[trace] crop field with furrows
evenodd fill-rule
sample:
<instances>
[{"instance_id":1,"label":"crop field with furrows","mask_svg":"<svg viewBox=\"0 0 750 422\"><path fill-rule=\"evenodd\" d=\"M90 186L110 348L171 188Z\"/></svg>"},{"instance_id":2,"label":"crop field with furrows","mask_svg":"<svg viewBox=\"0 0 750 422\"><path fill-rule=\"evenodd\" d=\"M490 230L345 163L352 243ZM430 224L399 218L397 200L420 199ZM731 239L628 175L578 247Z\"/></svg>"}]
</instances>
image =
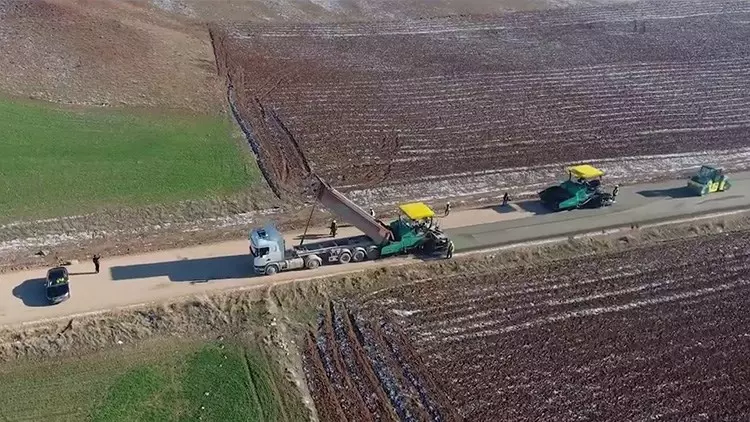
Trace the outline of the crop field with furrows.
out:
<instances>
[{"instance_id":1,"label":"crop field with furrows","mask_svg":"<svg viewBox=\"0 0 750 422\"><path fill-rule=\"evenodd\" d=\"M306 354L308 383L323 420L343 420L352 416L345 412L361 412L375 419L426 420L640 420L665 418L671 420L747 420L750 416L750 398L745 387L750 381L745 351L750 347L750 247L750 231L685 239L603 255L596 255L497 272L445 276L380 291L355 304L334 306L321 317L318 332L311 337Z\"/></svg>"},{"instance_id":2,"label":"crop field with furrows","mask_svg":"<svg viewBox=\"0 0 750 422\"><path fill-rule=\"evenodd\" d=\"M410 347L404 338L393 332L386 333L350 311L344 305L332 304L319 319L320 331L317 338L311 335L308 339L304 357L309 388L313 393L318 414L322 421L383 420L459 420L459 416L448 402L447 396L441 396L433 381L424 377L426 373L418 356L410 354Z\"/></svg>"},{"instance_id":3,"label":"crop field with furrows","mask_svg":"<svg viewBox=\"0 0 750 422\"><path fill-rule=\"evenodd\" d=\"M232 83L239 112L250 129L261 159L279 188L295 189L310 170L369 202L389 203L404 197L428 199L484 190L534 191L542 179L548 183L568 162L593 161L621 179L653 178L686 171L706 160L706 151L730 168L748 167L750 121L750 1L649 1L627 5L516 13L501 16L459 17L378 23L228 26L211 31L219 68ZM498 173L497 179L478 180Z\"/></svg>"}]
</instances>

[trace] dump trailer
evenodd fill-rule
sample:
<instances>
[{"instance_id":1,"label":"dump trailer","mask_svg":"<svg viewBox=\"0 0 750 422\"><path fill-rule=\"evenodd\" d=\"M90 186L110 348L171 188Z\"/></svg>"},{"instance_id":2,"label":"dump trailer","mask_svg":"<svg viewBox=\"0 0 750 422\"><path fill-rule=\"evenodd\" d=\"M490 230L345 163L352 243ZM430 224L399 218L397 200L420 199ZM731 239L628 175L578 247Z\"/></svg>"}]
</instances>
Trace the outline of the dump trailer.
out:
<instances>
[{"instance_id":1,"label":"dump trailer","mask_svg":"<svg viewBox=\"0 0 750 422\"><path fill-rule=\"evenodd\" d=\"M553 211L571 210L581 208L597 208L610 205L614 202L613 196L601 190L601 178L604 174L604 172L590 165L579 165L568 168L569 179L556 186L552 186L538 193L542 203L548 208Z\"/></svg>"},{"instance_id":2,"label":"dump trailer","mask_svg":"<svg viewBox=\"0 0 750 422\"><path fill-rule=\"evenodd\" d=\"M699 169L698 173L689 179L686 187L697 195L702 196L711 193L727 191L731 186L728 176L724 174L723 169L704 165Z\"/></svg>"},{"instance_id":3,"label":"dump trailer","mask_svg":"<svg viewBox=\"0 0 750 422\"><path fill-rule=\"evenodd\" d=\"M432 254L447 251L450 241L434 222L434 212L426 205L422 203L403 204L399 207L401 212L400 217L387 225L373 217L321 179L316 177L316 199L338 218L354 226L365 234L339 239L330 239L304 244L288 248L282 234L272 225L252 229L249 236L250 249L256 273L270 275L282 271L298 269L313 269L326 264L337 263L344 264L408 253L420 252Z\"/></svg>"}]
</instances>

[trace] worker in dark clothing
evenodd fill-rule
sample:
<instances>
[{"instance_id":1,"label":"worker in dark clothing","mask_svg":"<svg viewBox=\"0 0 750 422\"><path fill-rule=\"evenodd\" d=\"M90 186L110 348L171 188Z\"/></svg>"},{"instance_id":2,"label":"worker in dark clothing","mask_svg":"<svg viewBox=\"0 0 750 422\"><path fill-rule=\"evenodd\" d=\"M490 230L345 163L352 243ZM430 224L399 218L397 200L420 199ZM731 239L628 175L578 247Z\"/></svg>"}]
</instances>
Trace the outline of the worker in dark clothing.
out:
<instances>
[{"instance_id":1,"label":"worker in dark clothing","mask_svg":"<svg viewBox=\"0 0 750 422\"><path fill-rule=\"evenodd\" d=\"M612 195L613 199L615 199L619 192L619 185L615 185L614 189L613 187Z\"/></svg>"},{"instance_id":2,"label":"worker in dark clothing","mask_svg":"<svg viewBox=\"0 0 750 422\"><path fill-rule=\"evenodd\" d=\"M369 211L372 218L375 218L376 216L375 212L373 208L369 208L371 209Z\"/></svg>"},{"instance_id":3,"label":"worker in dark clothing","mask_svg":"<svg viewBox=\"0 0 750 422\"><path fill-rule=\"evenodd\" d=\"M451 241L450 240L448 246L447 250L446 259L451 259L453 255L454 251L454 243Z\"/></svg>"},{"instance_id":4,"label":"worker in dark clothing","mask_svg":"<svg viewBox=\"0 0 750 422\"><path fill-rule=\"evenodd\" d=\"M503 196L503 200L502 205L503 207L507 206L510 200L509 194L506 191Z\"/></svg>"},{"instance_id":5,"label":"worker in dark clothing","mask_svg":"<svg viewBox=\"0 0 750 422\"><path fill-rule=\"evenodd\" d=\"M332 237L336 237L337 231L337 224L336 220L332 220L331 224L330 225L330 236Z\"/></svg>"},{"instance_id":6,"label":"worker in dark clothing","mask_svg":"<svg viewBox=\"0 0 750 422\"><path fill-rule=\"evenodd\" d=\"M451 206L450 202L448 202L445 207L444 217L449 215L451 210Z\"/></svg>"},{"instance_id":7,"label":"worker in dark clothing","mask_svg":"<svg viewBox=\"0 0 750 422\"><path fill-rule=\"evenodd\" d=\"M100 270L100 262L101 256L97 254L95 254L92 259L95 269L95 273L97 273L98 274Z\"/></svg>"}]
</instances>

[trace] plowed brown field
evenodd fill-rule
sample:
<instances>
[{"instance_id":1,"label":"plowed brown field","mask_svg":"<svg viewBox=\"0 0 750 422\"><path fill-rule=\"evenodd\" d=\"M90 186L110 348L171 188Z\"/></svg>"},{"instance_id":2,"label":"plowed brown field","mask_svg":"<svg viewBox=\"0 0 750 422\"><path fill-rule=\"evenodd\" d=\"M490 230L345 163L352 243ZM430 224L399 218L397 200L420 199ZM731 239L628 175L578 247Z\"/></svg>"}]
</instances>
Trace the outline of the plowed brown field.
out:
<instances>
[{"instance_id":1,"label":"plowed brown field","mask_svg":"<svg viewBox=\"0 0 750 422\"><path fill-rule=\"evenodd\" d=\"M682 240L601 256L592 256L508 271L437 278L376 293L357 305L336 305L321 318L318 334L310 338L306 356L311 389L323 420L343 420L357 412L369 416L356 419L550 421L573 420L750 420L750 366L745 355L750 346L750 231Z\"/></svg>"},{"instance_id":2,"label":"plowed brown field","mask_svg":"<svg viewBox=\"0 0 750 422\"><path fill-rule=\"evenodd\" d=\"M297 189L306 165L340 187L357 192L378 186L371 200L390 201L396 196L424 198L492 188L488 175L501 174L495 188L535 188L558 172L562 163L586 160L600 163L615 176L623 165L635 169L658 168L658 173L678 172L705 159L701 151L723 151L750 148L750 24L750 3L745 1L673 1L647 1L623 6L512 13L504 16L460 17L391 22L339 24L237 25L213 29L213 39L220 71L233 83L240 112L254 132L254 139L278 186ZM508 187L507 174L524 174ZM650 162L656 156L669 157L665 162Z\"/></svg>"}]
</instances>

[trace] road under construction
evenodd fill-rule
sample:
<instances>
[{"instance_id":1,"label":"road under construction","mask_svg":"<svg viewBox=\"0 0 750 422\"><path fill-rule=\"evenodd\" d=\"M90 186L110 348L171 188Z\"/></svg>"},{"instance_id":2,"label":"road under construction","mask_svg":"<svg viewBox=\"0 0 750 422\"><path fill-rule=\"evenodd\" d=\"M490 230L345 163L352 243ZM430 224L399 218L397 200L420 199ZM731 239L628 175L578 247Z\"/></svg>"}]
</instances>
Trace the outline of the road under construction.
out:
<instances>
[{"instance_id":1,"label":"road under construction","mask_svg":"<svg viewBox=\"0 0 750 422\"><path fill-rule=\"evenodd\" d=\"M255 274L247 239L208 245L118 257L107 257L102 262L102 272L94 274L91 262L76 263L69 266L71 281L71 299L61 304L49 307L44 296L44 270L40 269L4 274L0 282L0 324L13 325L97 312L222 290L242 288L261 288L268 285L346 273L380 266L397 265L413 262L419 258L401 257L340 265L325 266L309 271L283 273L260 277ZM607 208L555 213L546 212L537 201L516 202L504 207L494 204L479 208L452 211L448 216L439 218L440 227L455 244L457 255L517 244L567 238L575 235L592 234L678 220L750 210L750 172L732 174L732 190L703 197L690 195L685 189L686 179L621 187L616 203ZM308 229L308 237L326 237L329 230L322 228ZM361 234L351 227L342 227L338 236L343 237ZM284 233L288 244L299 243L300 233Z\"/></svg>"}]
</instances>

